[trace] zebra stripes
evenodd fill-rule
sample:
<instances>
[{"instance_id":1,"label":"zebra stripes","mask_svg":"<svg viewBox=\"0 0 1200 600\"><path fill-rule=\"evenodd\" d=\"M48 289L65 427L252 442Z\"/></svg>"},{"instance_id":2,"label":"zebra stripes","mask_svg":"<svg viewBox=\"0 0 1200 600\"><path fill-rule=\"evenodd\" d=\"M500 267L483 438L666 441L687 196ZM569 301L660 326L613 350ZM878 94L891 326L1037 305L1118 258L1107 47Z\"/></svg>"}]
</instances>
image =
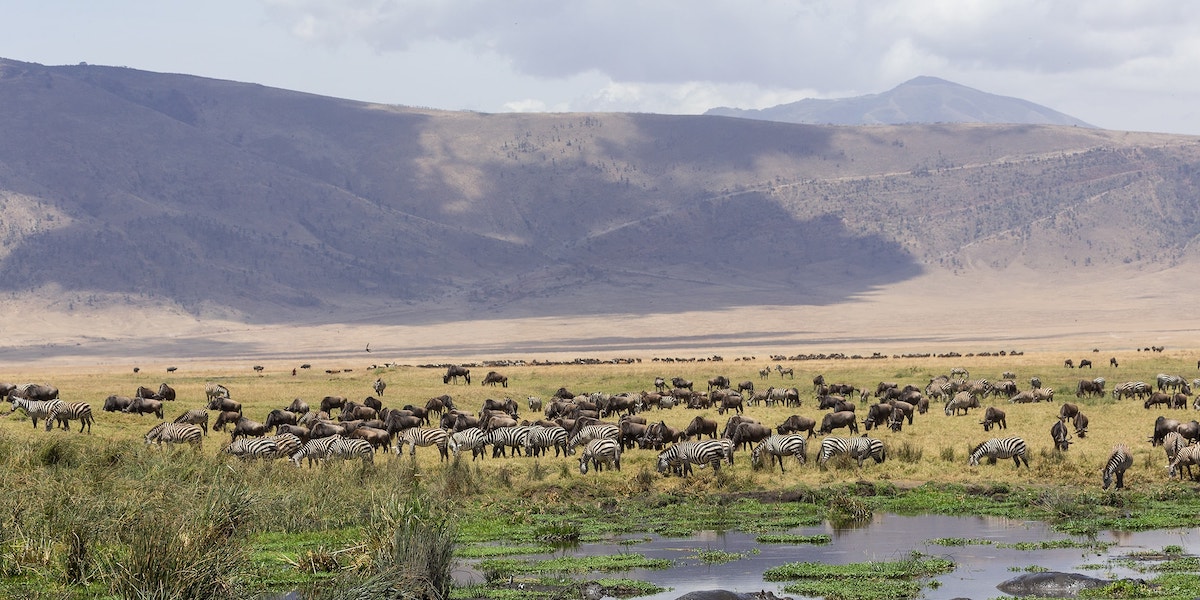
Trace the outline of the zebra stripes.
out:
<instances>
[{"instance_id":1,"label":"zebra stripes","mask_svg":"<svg viewBox=\"0 0 1200 600\"><path fill-rule=\"evenodd\" d=\"M1151 395L1153 390L1149 385L1141 381L1130 381L1119 384L1113 388L1112 393L1113 398L1118 399L1132 397L1136 397L1142 399Z\"/></svg>"},{"instance_id":2,"label":"zebra stripes","mask_svg":"<svg viewBox=\"0 0 1200 600\"><path fill-rule=\"evenodd\" d=\"M205 436L208 433L209 413L206 409L191 409L182 414L174 420L174 423L185 423L199 426L203 431Z\"/></svg>"},{"instance_id":3,"label":"zebra stripes","mask_svg":"<svg viewBox=\"0 0 1200 600\"><path fill-rule=\"evenodd\" d=\"M9 414L19 409L24 411L28 417L32 420L34 429L36 428L38 420L43 419L50 423L50 412L63 402L62 400L38 401L31 400L10 396L12 407Z\"/></svg>"},{"instance_id":4,"label":"zebra stripes","mask_svg":"<svg viewBox=\"0 0 1200 600\"><path fill-rule=\"evenodd\" d=\"M472 453L472 460L484 457L487 444L489 443L489 436L484 432L477 428L470 428L452 434L448 441L448 448L452 452L456 458L462 450L470 450Z\"/></svg>"},{"instance_id":5,"label":"zebra stripes","mask_svg":"<svg viewBox=\"0 0 1200 600\"><path fill-rule=\"evenodd\" d=\"M567 447L568 453L573 454L576 447L581 446L594 439L607 438L615 440L619 439L620 430L618 426L610 423L600 423L602 424L589 425L585 426L570 439Z\"/></svg>"},{"instance_id":6,"label":"zebra stripes","mask_svg":"<svg viewBox=\"0 0 1200 600\"><path fill-rule=\"evenodd\" d=\"M1169 431L1164 437L1162 443L1169 463L1173 462L1181 449L1189 445L1189 441L1176 431Z\"/></svg>"},{"instance_id":7,"label":"zebra stripes","mask_svg":"<svg viewBox=\"0 0 1200 600\"><path fill-rule=\"evenodd\" d=\"M1019 469L1023 461L1028 470L1028 450L1025 441L1019 437L1011 437L1009 438L993 438L979 444L972 451L968 462L970 466L978 466L980 459L986 456L990 463L995 463L997 459L1012 458Z\"/></svg>"},{"instance_id":8,"label":"zebra stripes","mask_svg":"<svg viewBox=\"0 0 1200 600\"><path fill-rule=\"evenodd\" d=\"M518 457L526 447L530 430L530 426L516 426L512 427L500 427L489 431L489 440L493 448L492 454L493 458L500 456L507 456L507 449L512 448L512 457Z\"/></svg>"},{"instance_id":9,"label":"zebra stripes","mask_svg":"<svg viewBox=\"0 0 1200 600\"><path fill-rule=\"evenodd\" d=\"M307 465L311 468L314 462L319 463L327 457L329 445L334 441L336 436L331 436L327 437L312 439L305 443L294 453L290 456L290 460L299 468L301 460L307 460Z\"/></svg>"},{"instance_id":10,"label":"zebra stripes","mask_svg":"<svg viewBox=\"0 0 1200 600\"><path fill-rule=\"evenodd\" d=\"M150 429L145 436L145 444L157 443L161 447L163 443L172 444L179 444L186 443L192 445L194 450L201 450L203 435L201 429L195 425L182 423L172 423L162 422Z\"/></svg>"},{"instance_id":11,"label":"zebra stripes","mask_svg":"<svg viewBox=\"0 0 1200 600\"><path fill-rule=\"evenodd\" d=\"M1191 469L1192 465L1196 465L1200 466L1200 445L1191 445L1183 447L1179 450L1175 458L1168 467L1169 478L1174 478L1179 471L1179 467L1187 467L1189 479L1195 480Z\"/></svg>"},{"instance_id":12,"label":"zebra stripes","mask_svg":"<svg viewBox=\"0 0 1200 600\"><path fill-rule=\"evenodd\" d=\"M785 471L783 465L785 456L794 456L798 464L804 464L806 460L806 438L800 434L788 434L786 435L772 435L755 446L751 454L751 462L756 468L762 464L762 457L764 453L771 457L771 467L773 467L776 460L778 460L782 475Z\"/></svg>"},{"instance_id":13,"label":"zebra stripes","mask_svg":"<svg viewBox=\"0 0 1200 600\"><path fill-rule=\"evenodd\" d=\"M81 422L80 434L86 428L88 433L91 434L91 427L94 420L90 404L83 402L61 402L51 407L45 422L45 430L50 432L55 421L65 430L70 430L70 420L77 420Z\"/></svg>"},{"instance_id":14,"label":"zebra stripes","mask_svg":"<svg viewBox=\"0 0 1200 600\"><path fill-rule=\"evenodd\" d=\"M340 458L344 459L361 458L364 464L373 463L374 450L367 440L354 438L347 438L337 435L311 440L303 444L300 449L291 455L290 460L299 468L301 460L306 459L310 468L314 462L322 462L327 458Z\"/></svg>"},{"instance_id":15,"label":"zebra stripes","mask_svg":"<svg viewBox=\"0 0 1200 600\"><path fill-rule=\"evenodd\" d=\"M1102 470L1102 489L1107 490L1112 483L1115 475L1116 483L1116 489L1123 489L1124 485L1124 474L1127 469L1132 466L1133 460L1132 454L1128 447L1123 444L1118 444L1114 448Z\"/></svg>"},{"instance_id":16,"label":"zebra stripes","mask_svg":"<svg viewBox=\"0 0 1200 600\"><path fill-rule=\"evenodd\" d=\"M540 456L543 452L548 455L549 449L553 446L556 458L561 452L562 456L567 456L568 436L567 431L561 427L530 426L525 448L527 456Z\"/></svg>"},{"instance_id":17,"label":"zebra stripes","mask_svg":"<svg viewBox=\"0 0 1200 600\"><path fill-rule=\"evenodd\" d=\"M213 382L207 382L205 386L206 401L210 401L216 398L224 397L225 398L231 398L228 388L220 384Z\"/></svg>"},{"instance_id":18,"label":"zebra stripes","mask_svg":"<svg viewBox=\"0 0 1200 600\"><path fill-rule=\"evenodd\" d=\"M272 438L254 438L244 437L230 443L222 448L222 452L239 458L243 460L270 460L278 456L279 452L278 446Z\"/></svg>"},{"instance_id":19,"label":"zebra stripes","mask_svg":"<svg viewBox=\"0 0 1200 600\"><path fill-rule=\"evenodd\" d=\"M717 440L706 440L702 441L688 441L676 443L659 453L657 461L657 471L669 475L672 471L684 476L692 474L692 464L703 466L712 465L715 472L719 470L721 461L727 458L727 452L726 445Z\"/></svg>"},{"instance_id":20,"label":"zebra stripes","mask_svg":"<svg viewBox=\"0 0 1200 600\"><path fill-rule=\"evenodd\" d=\"M621 446L616 440L606 438L599 438L588 442L580 457L580 474L587 474L589 461L598 473L607 465L620 471Z\"/></svg>"},{"instance_id":21,"label":"zebra stripes","mask_svg":"<svg viewBox=\"0 0 1200 600\"><path fill-rule=\"evenodd\" d=\"M1156 377L1156 383L1158 391L1164 391L1168 389L1177 392L1183 388L1187 387L1186 379L1180 376L1160 373Z\"/></svg>"},{"instance_id":22,"label":"zebra stripes","mask_svg":"<svg viewBox=\"0 0 1200 600\"><path fill-rule=\"evenodd\" d=\"M277 450L277 455L273 458L285 458L289 457L300 449L303 443L297 435L289 433L284 433L264 438L272 441L276 444Z\"/></svg>"},{"instance_id":23,"label":"zebra stripes","mask_svg":"<svg viewBox=\"0 0 1200 600\"><path fill-rule=\"evenodd\" d=\"M402 431L397 441L396 452L399 456L402 452L402 448L407 444L410 456L415 456L415 451L417 446L425 447L434 446L438 448L441 460L449 460L448 447L449 435L445 430L438 428L427 428L413 427Z\"/></svg>"},{"instance_id":24,"label":"zebra stripes","mask_svg":"<svg viewBox=\"0 0 1200 600\"><path fill-rule=\"evenodd\" d=\"M834 437L826 438L822 441L818 464L824 466L834 455L844 455L856 460L861 469L866 458L871 458L878 464L883 462L886 458L886 451L882 440L864 437L838 438Z\"/></svg>"}]
</instances>

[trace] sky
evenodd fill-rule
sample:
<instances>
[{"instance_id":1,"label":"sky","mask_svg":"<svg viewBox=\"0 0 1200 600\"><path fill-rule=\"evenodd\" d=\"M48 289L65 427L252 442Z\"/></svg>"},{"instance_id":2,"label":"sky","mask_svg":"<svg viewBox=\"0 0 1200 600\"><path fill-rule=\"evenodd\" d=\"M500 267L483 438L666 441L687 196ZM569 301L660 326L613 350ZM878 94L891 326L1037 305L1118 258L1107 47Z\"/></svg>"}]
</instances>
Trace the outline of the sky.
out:
<instances>
[{"instance_id":1,"label":"sky","mask_svg":"<svg viewBox=\"0 0 1200 600\"><path fill-rule=\"evenodd\" d=\"M992 0L337 0L102 0L0 0L0 57L49 65L88 63L227 79L368 102L479 112L639 112L697 115L712 107L763 108L807 98L838 98L883 92L919 75L935 76L991 93L1033 101L1106 129L1200 134L1200 3L1184 0L1078 1Z\"/></svg>"}]
</instances>

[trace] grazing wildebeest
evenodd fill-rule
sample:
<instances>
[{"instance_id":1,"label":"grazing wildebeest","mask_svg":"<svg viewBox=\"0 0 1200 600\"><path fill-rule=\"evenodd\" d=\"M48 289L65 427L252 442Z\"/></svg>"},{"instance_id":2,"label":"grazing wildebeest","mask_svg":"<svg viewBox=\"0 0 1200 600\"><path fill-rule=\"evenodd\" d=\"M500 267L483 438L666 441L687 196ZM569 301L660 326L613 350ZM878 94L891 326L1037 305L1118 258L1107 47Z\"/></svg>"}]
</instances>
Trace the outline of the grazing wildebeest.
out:
<instances>
[{"instance_id":1,"label":"grazing wildebeest","mask_svg":"<svg viewBox=\"0 0 1200 600\"><path fill-rule=\"evenodd\" d=\"M430 398L425 405L426 410L431 413L436 413L439 415L448 410L454 410L455 407L451 396L447 395L442 395L442 396Z\"/></svg>"},{"instance_id":2,"label":"grazing wildebeest","mask_svg":"<svg viewBox=\"0 0 1200 600\"><path fill-rule=\"evenodd\" d=\"M656 377L654 381L655 388L657 392L661 393L665 393L667 390L667 383L663 377Z\"/></svg>"},{"instance_id":3,"label":"grazing wildebeest","mask_svg":"<svg viewBox=\"0 0 1200 600\"><path fill-rule=\"evenodd\" d=\"M298 416L294 413L290 411L282 409L273 409L268 415L263 425L268 429L275 427L276 434L280 433L279 427L283 425L298 425Z\"/></svg>"},{"instance_id":4,"label":"grazing wildebeest","mask_svg":"<svg viewBox=\"0 0 1200 600\"><path fill-rule=\"evenodd\" d=\"M672 378L671 382L674 388L679 388L686 389L693 392L693 382L684 378L676 376Z\"/></svg>"},{"instance_id":5,"label":"grazing wildebeest","mask_svg":"<svg viewBox=\"0 0 1200 600\"><path fill-rule=\"evenodd\" d=\"M215 410L223 412L236 412L240 414L242 410L241 403L224 396L218 396L209 400L207 407L210 410Z\"/></svg>"},{"instance_id":6,"label":"grazing wildebeest","mask_svg":"<svg viewBox=\"0 0 1200 600\"><path fill-rule=\"evenodd\" d=\"M1088 422L1088 418L1083 412L1079 412L1073 417L1072 424L1078 437L1082 438L1086 437Z\"/></svg>"},{"instance_id":7,"label":"grazing wildebeest","mask_svg":"<svg viewBox=\"0 0 1200 600\"><path fill-rule=\"evenodd\" d=\"M1059 419L1062 420L1073 419L1078 414L1079 410L1077 405L1070 403L1063 403L1060 408Z\"/></svg>"},{"instance_id":8,"label":"grazing wildebeest","mask_svg":"<svg viewBox=\"0 0 1200 600\"><path fill-rule=\"evenodd\" d=\"M770 428L758 423L739 423L730 438L735 448L743 448L750 449L753 445L771 436L773 432Z\"/></svg>"},{"instance_id":9,"label":"grazing wildebeest","mask_svg":"<svg viewBox=\"0 0 1200 600\"><path fill-rule=\"evenodd\" d=\"M56 386L28 383L14 386L8 393L9 396L35 401L49 401L59 398L59 390Z\"/></svg>"},{"instance_id":10,"label":"grazing wildebeest","mask_svg":"<svg viewBox=\"0 0 1200 600\"><path fill-rule=\"evenodd\" d=\"M1066 359L1064 362L1064 367L1069 368L1075 368L1074 360L1070 359Z\"/></svg>"},{"instance_id":11,"label":"grazing wildebeest","mask_svg":"<svg viewBox=\"0 0 1200 600\"><path fill-rule=\"evenodd\" d=\"M807 431L807 437L812 437L816 424L815 419L810 418L797 415L791 415L775 429L779 435L797 433L803 431Z\"/></svg>"},{"instance_id":12,"label":"grazing wildebeest","mask_svg":"<svg viewBox=\"0 0 1200 600\"><path fill-rule=\"evenodd\" d=\"M708 380L708 391L730 388L731 386L730 381L727 376L719 375Z\"/></svg>"},{"instance_id":13,"label":"grazing wildebeest","mask_svg":"<svg viewBox=\"0 0 1200 600\"><path fill-rule=\"evenodd\" d=\"M463 377L468 385L470 384L470 370L458 365L450 365L447 369L446 373L443 378L443 384L450 383L452 380L456 385L459 377Z\"/></svg>"},{"instance_id":14,"label":"grazing wildebeest","mask_svg":"<svg viewBox=\"0 0 1200 600\"><path fill-rule=\"evenodd\" d=\"M1064 451L1068 450L1070 444L1073 443L1069 439L1070 435L1067 427L1062 420L1057 420L1051 429L1050 433L1056 450Z\"/></svg>"},{"instance_id":15,"label":"grazing wildebeest","mask_svg":"<svg viewBox=\"0 0 1200 600\"><path fill-rule=\"evenodd\" d=\"M292 412L298 415L302 415L308 413L310 409L308 404L299 398L295 398L292 403L288 405L285 410Z\"/></svg>"},{"instance_id":16,"label":"grazing wildebeest","mask_svg":"<svg viewBox=\"0 0 1200 600\"><path fill-rule=\"evenodd\" d=\"M1089 369L1093 367L1092 361L1089 359L1081 359L1079 362L1079 368L1083 368L1085 367L1089 368Z\"/></svg>"},{"instance_id":17,"label":"grazing wildebeest","mask_svg":"<svg viewBox=\"0 0 1200 600\"><path fill-rule=\"evenodd\" d=\"M1120 366L1116 357L1111 357L1110 360L1110 366L1116 368Z\"/></svg>"},{"instance_id":18,"label":"grazing wildebeest","mask_svg":"<svg viewBox=\"0 0 1200 600\"><path fill-rule=\"evenodd\" d=\"M168 401L176 401L176 391L170 386L164 382L160 384L157 393L161 400Z\"/></svg>"},{"instance_id":19,"label":"grazing wildebeest","mask_svg":"<svg viewBox=\"0 0 1200 600\"><path fill-rule=\"evenodd\" d=\"M984 420L980 422L983 426L984 431L989 431L994 425L1001 429L1007 429L1005 412L990 406L985 410L984 416Z\"/></svg>"},{"instance_id":20,"label":"grazing wildebeest","mask_svg":"<svg viewBox=\"0 0 1200 600\"><path fill-rule=\"evenodd\" d=\"M749 380L738 383L737 387L737 391L741 393L745 392L753 396L755 389L754 383Z\"/></svg>"},{"instance_id":21,"label":"grazing wildebeest","mask_svg":"<svg viewBox=\"0 0 1200 600\"><path fill-rule=\"evenodd\" d=\"M134 398L116 395L111 395L105 399L102 409L105 411L110 412L123 411L133 402Z\"/></svg>"},{"instance_id":22,"label":"grazing wildebeest","mask_svg":"<svg viewBox=\"0 0 1200 600\"><path fill-rule=\"evenodd\" d=\"M706 434L711 438L716 439L717 435L718 424L715 420L707 419L701 416L696 416L689 424L684 432L684 439L687 440L694 436L701 438Z\"/></svg>"},{"instance_id":23,"label":"grazing wildebeest","mask_svg":"<svg viewBox=\"0 0 1200 600\"><path fill-rule=\"evenodd\" d=\"M333 409L336 408L340 410L345 407L347 400L346 398L338 396L326 396L321 400L320 407L320 411L328 413Z\"/></svg>"},{"instance_id":24,"label":"grazing wildebeest","mask_svg":"<svg viewBox=\"0 0 1200 600\"><path fill-rule=\"evenodd\" d=\"M155 399L135 397L132 401L122 412L129 413L136 413L140 415L148 413L152 413L159 418L163 418L163 402Z\"/></svg>"},{"instance_id":25,"label":"grazing wildebeest","mask_svg":"<svg viewBox=\"0 0 1200 600\"><path fill-rule=\"evenodd\" d=\"M842 411L828 413L824 415L821 426L817 433L821 435L826 435L839 428L844 427L848 427L852 433L859 433L858 426L855 413L850 411Z\"/></svg>"},{"instance_id":26,"label":"grazing wildebeest","mask_svg":"<svg viewBox=\"0 0 1200 600\"><path fill-rule=\"evenodd\" d=\"M507 387L508 380L507 376L501 374L495 371L489 371L485 376L484 380L481 383L481 385L492 385L493 387L497 384L499 384L503 387Z\"/></svg>"}]
</instances>

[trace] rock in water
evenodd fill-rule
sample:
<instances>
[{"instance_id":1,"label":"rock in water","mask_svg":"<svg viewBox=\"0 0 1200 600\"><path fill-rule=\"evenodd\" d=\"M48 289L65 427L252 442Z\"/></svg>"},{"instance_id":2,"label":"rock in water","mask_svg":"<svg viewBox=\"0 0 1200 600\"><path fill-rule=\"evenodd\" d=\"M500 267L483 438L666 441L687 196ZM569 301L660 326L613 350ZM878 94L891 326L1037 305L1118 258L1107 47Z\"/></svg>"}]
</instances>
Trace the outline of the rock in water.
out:
<instances>
[{"instance_id":1,"label":"rock in water","mask_svg":"<svg viewBox=\"0 0 1200 600\"><path fill-rule=\"evenodd\" d=\"M1100 579L1081 574L1049 571L1051 572L1027 573L1005 581L996 587L1005 593L1020 597L1027 596L1066 598L1076 597L1081 590L1102 587L1113 582L1108 580Z\"/></svg>"}]
</instances>

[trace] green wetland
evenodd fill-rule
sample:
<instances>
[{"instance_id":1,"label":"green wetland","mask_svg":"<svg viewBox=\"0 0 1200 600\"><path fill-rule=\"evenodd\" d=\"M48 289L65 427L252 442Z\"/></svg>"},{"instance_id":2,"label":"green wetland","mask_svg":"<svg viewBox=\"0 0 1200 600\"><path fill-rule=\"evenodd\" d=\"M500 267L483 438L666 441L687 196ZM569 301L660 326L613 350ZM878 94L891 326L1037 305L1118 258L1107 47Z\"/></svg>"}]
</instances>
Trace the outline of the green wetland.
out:
<instances>
[{"instance_id":1,"label":"green wetland","mask_svg":"<svg viewBox=\"0 0 1200 600\"><path fill-rule=\"evenodd\" d=\"M269 365L260 376L246 367L149 374L45 369L9 372L2 379L58 385L64 399L89 401L97 414L92 434L34 428L19 410L0 421L0 598L264 598L288 592L297 597L582 598L588 594L671 599L691 589L771 590L796 597L999 597L999 580L1039 569L1080 571L1106 579L1130 578L1092 597L1192 598L1200 594L1194 534L1200 508L1195 482L1167 477L1163 451L1146 442L1158 414L1191 420L1195 411L1145 409L1139 401L1074 397L1078 371L1063 369L1060 356L1022 356L784 362L797 377L759 379L758 371L775 361L503 367L509 388L442 384L440 371L407 366L291 374L291 365ZM920 384L955 367L969 368L973 378L1017 371L1022 390L1034 374L1060 391L1054 401L1014 406L1001 397L982 402L1008 410L1008 435L1024 436L1030 447L1030 468L1014 469L1011 461L967 466L971 445L987 439L975 408L965 417L945 416L939 403L900 432L872 430L889 450L886 462L816 464L815 436L805 464L754 468L744 450L718 471L698 470L689 479L658 474L653 450L628 450L618 471L579 473L577 457L440 458L434 448L418 448L415 455L378 454L372 464L330 461L316 468L296 467L286 461L241 461L219 452L229 432L210 432L201 449L147 446L141 438L158 418L100 411L105 397L168 381L179 393L164 418L204 405L204 382L221 381L255 420L299 397L314 405L331 394L362 400L377 377L388 382L384 406L418 405L448 392L463 410L478 411L486 398L515 398L525 414L528 395L548 398L558 387L614 393L652 389L655 376L683 376L701 383L715 375L799 389L802 406L750 406L745 413L773 426L791 414L819 417L810 381L817 374L871 389L880 381ZM1115 382L1195 369L1194 356L1122 356L1120 370L1099 368L1085 375ZM1075 403L1091 417L1091 430L1065 453L1054 452L1047 432L1064 400ZM1100 468L1115 443L1125 443L1135 452L1124 490L1100 490ZM723 421L714 409L675 409L642 413L681 429L697 414Z\"/></svg>"}]
</instances>

